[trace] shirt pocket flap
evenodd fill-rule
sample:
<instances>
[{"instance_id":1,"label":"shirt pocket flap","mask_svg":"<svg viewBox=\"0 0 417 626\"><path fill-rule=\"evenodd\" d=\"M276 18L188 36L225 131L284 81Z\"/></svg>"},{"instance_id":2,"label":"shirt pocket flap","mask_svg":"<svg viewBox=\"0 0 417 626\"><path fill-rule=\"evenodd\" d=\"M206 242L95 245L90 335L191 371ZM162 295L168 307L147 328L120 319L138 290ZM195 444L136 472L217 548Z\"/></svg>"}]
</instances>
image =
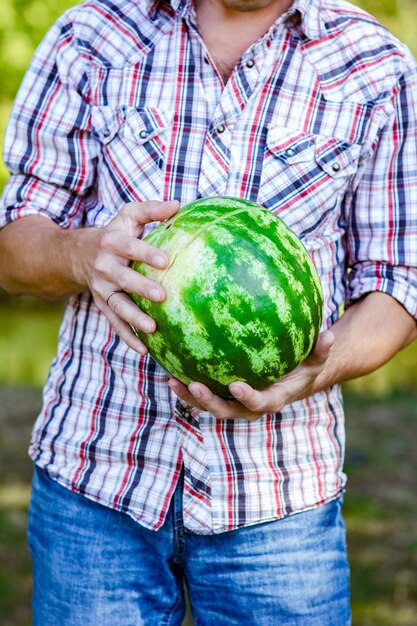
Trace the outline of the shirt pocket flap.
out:
<instances>
[{"instance_id":1,"label":"shirt pocket flap","mask_svg":"<svg viewBox=\"0 0 417 626\"><path fill-rule=\"evenodd\" d=\"M121 136L137 144L143 144L166 130L170 124L169 114L156 107L145 107L138 109L131 109L126 112L125 122L120 131Z\"/></svg>"},{"instance_id":2,"label":"shirt pocket flap","mask_svg":"<svg viewBox=\"0 0 417 626\"><path fill-rule=\"evenodd\" d=\"M284 127L274 127L269 128L267 135L267 147L272 154L282 162L289 165L314 160L315 154L315 136L310 133L291 131Z\"/></svg>"},{"instance_id":3,"label":"shirt pocket flap","mask_svg":"<svg viewBox=\"0 0 417 626\"><path fill-rule=\"evenodd\" d=\"M327 174L333 178L354 174L358 166L358 161L360 156L361 146L358 144L352 144L346 141L330 137L317 136L315 144L315 157L318 164Z\"/></svg>"},{"instance_id":4,"label":"shirt pocket flap","mask_svg":"<svg viewBox=\"0 0 417 626\"><path fill-rule=\"evenodd\" d=\"M141 108L127 107L96 106L92 108L92 133L104 144L110 143L117 133L123 138L138 144L143 144L155 136L160 134L169 126L170 122L169 117L166 113L155 107L145 107Z\"/></svg>"},{"instance_id":5,"label":"shirt pocket flap","mask_svg":"<svg viewBox=\"0 0 417 626\"><path fill-rule=\"evenodd\" d=\"M100 106L93 106L91 110L92 130L92 135L99 139L101 143L106 144L110 142L117 133L124 120L124 113L122 107Z\"/></svg>"}]
</instances>

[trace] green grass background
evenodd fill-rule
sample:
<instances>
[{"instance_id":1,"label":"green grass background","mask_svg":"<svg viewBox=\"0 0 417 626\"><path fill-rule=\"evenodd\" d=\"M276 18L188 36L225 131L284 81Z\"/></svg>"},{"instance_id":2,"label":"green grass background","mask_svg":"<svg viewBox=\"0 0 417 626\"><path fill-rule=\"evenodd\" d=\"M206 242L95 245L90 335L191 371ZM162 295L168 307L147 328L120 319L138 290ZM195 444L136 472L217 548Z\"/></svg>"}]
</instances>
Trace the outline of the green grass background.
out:
<instances>
[{"instance_id":1,"label":"green grass background","mask_svg":"<svg viewBox=\"0 0 417 626\"><path fill-rule=\"evenodd\" d=\"M417 417L417 341L376 373L345 385L347 434L346 469L349 481L345 504L345 515L352 572L352 605L354 626L417 626L417 454L415 448ZM31 467L26 451L32 422L40 408L42 387L56 347L62 304L41 302L27 297L11 298L0 292L0 626L28 626L30 622L31 571L25 536ZM2 0L0 26L0 144L15 93L35 47L48 27L64 9L75 3L67 0ZM375 14L417 54L417 0L364 0L357 3ZM7 178L5 166L0 164L0 190Z\"/></svg>"}]
</instances>

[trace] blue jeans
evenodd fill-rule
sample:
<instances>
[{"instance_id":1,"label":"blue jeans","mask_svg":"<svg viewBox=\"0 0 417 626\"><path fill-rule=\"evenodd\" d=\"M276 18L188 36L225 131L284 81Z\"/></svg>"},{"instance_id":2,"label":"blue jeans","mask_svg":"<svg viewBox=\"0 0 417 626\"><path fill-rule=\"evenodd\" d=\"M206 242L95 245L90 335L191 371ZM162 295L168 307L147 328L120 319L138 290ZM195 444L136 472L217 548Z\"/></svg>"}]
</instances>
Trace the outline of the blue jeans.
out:
<instances>
[{"instance_id":1,"label":"blue jeans","mask_svg":"<svg viewBox=\"0 0 417 626\"><path fill-rule=\"evenodd\" d=\"M182 525L181 484L177 487L164 526L157 533L143 528L128 516L93 502L60 486L39 469L35 469L29 518L29 543L32 555L34 580L33 605L33 626L145 626L180 625L184 614L184 583L187 587L195 626L347 626L350 622L349 597L349 571L346 554L344 523L341 516L341 500L277 521L269 522L216 535L201 536L187 532Z\"/></svg>"}]
</instances>

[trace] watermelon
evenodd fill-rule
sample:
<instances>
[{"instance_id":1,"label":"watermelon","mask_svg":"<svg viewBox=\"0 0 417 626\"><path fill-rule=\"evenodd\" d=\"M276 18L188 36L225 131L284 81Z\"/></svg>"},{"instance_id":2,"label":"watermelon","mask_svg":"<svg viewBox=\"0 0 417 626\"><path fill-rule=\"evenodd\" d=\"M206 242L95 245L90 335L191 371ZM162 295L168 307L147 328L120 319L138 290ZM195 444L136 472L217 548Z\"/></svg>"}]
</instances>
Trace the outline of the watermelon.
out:
<instances>
[{"instance_id":1,"label":"watermelon","mask_svg":"<svg viewBox=\"0 0 417 626\"><path fill-rule=\"evenodd\" d=\"M186 384L195 381L203 382L216 394L226 398L231 396L227 386L234 381L245 381L258 390L265 388L292 370L307 357L317 338L322 320L323 298L320 281L312 261L303 244L281 219L259 205L245 200L226 197L217 197L197 200L185 206L176 214L147 235L146 241L166 252L170 259L169 267L161 271L141 262L132 262L132 268L165 287L167 298L162 302L154 302L134 294L129 294L134 302L157 322L156 332L148 334L136 329L137 334L148 348L151 356L171 375Z\"/></svg>"}]
</instances>

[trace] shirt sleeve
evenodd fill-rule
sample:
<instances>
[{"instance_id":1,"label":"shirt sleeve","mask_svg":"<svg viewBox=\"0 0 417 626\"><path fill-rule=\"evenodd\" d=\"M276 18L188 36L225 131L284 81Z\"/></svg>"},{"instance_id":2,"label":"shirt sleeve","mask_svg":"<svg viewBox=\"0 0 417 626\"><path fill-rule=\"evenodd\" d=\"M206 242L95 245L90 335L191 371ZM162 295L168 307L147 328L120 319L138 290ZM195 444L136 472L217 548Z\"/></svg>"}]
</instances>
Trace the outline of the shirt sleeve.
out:
<instances>
[{"instance_id":1,"label":"shirt sleeve","mask_svg":"<svg viewBox=\"0 0 417 626\"><path fill-rule=\"evenodd\" d=\"M11 174L0 200L0 227L18 218L33 214L39 214L51 219L63 228L76 227L82 223L85 209L85 199L94 184L95 176L95 164L98 154L97 141L91 133L91 119L89 103L88 59L79 52L71 18L71 9L53 26L37 49L17 95L6 132L3 159Z\"/></svg>"},{"instance_id":2,"label":"shirt sleeve","mask_svg":"<svg viewBox=\"0 0 417 626\"><path fill-rule=\"evenodd\" d=\"M417 69L414 62L398 83L387 106L391 108L386 122L380 131L377 144L351 199L348 229L348 282L347 305L372 291L385 292L399 301L413 317L417 318Z\"/></svg>"}]
</instances>

